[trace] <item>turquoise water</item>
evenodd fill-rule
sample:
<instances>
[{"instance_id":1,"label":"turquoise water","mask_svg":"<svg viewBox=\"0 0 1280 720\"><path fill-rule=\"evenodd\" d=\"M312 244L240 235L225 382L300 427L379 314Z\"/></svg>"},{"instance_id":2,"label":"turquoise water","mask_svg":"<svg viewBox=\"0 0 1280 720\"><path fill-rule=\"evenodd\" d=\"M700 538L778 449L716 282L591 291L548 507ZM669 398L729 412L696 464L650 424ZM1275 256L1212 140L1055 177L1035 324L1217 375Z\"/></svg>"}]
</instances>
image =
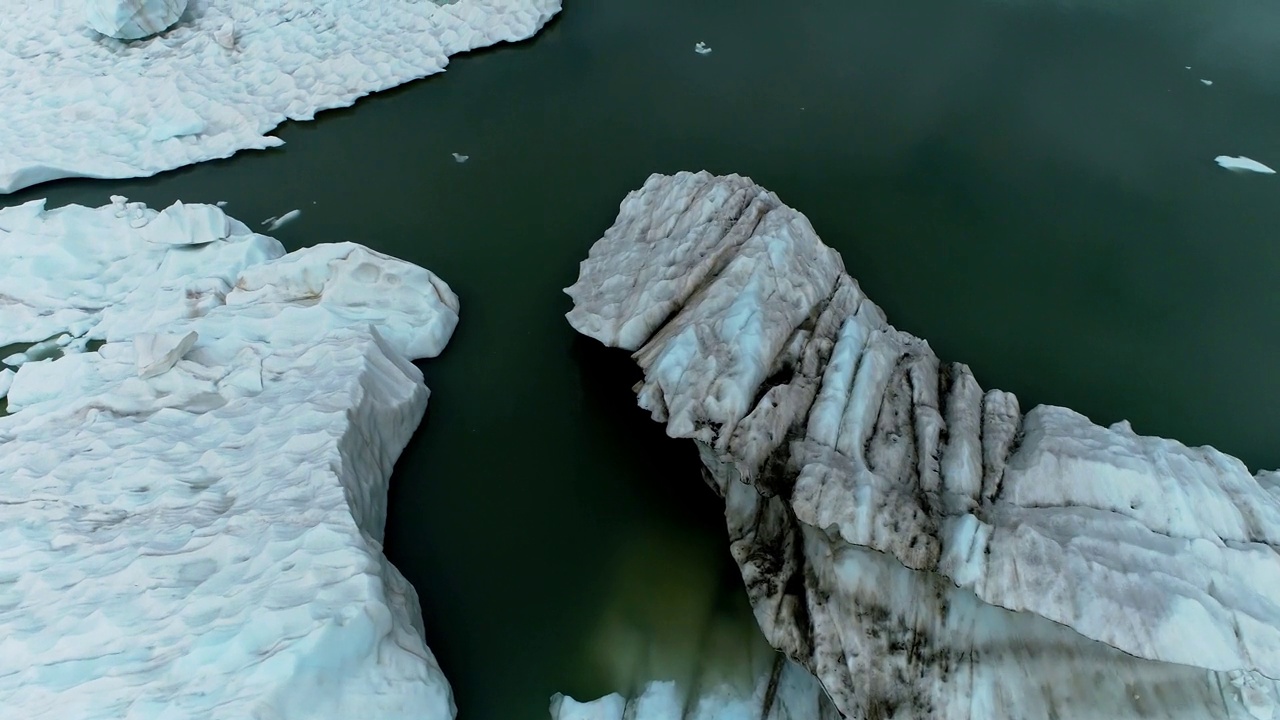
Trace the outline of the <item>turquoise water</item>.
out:
<instances>
[{"instance_id":1,"label":"turquoise water","mask_svg":"<svg viewBox=\"0 0 1280 720\"><path fill-rule=\"evenodd\" d=\"M534 41L457 58L447 73L280 130L287 146L132 182L65 181L0 198L7 205L37 197L100 206L114 193L152 204L226 200L228 212L251 224L299 207L303 216L275 233L288 247L350 239L429 267L453 286L464 303L459 331L443 357L423 364L433 394L429 414L393 478L387 553L421 592L430 643L453 683L462 719L542 718L551 692L596 696L649 673L685 673L712 618L750 629L714 499L702 483L692 448L670 440L635 407L629 388L638 377L627 358L575 337L562 318L579 261L615 216L618 202L650 173L704 169L750 175L804 213L894 324L928 339L941 357L969 362L982 385L1015 391L1026 407L1042 402L1067 405L1104 424L1127 417L1138 431L1216 446L1257 467L1278 467L1280 315L1280 177L1230 173L1213 165L1215 155L1247 155L1280 169L1280 6L1264 2L1025 2L820 0L799 5L742 0L568 0L567 12ZM698 40L714 48L708 57L692 52Z\"/></svg>"}]
</instances>

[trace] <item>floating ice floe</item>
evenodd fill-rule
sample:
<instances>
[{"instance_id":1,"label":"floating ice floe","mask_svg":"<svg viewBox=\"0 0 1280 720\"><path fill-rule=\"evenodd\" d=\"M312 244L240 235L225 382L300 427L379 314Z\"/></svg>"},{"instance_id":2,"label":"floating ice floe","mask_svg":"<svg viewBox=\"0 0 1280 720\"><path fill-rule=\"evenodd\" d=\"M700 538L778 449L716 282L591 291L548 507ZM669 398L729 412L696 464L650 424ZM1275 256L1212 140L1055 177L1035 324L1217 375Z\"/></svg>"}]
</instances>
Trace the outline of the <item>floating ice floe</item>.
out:
<instances>
[{"instance_id":1,"label":"floating ice floe","mask_svg":"<svg viewBox=\"0 0 1280 720\"><path fill-rule=\"evenodd\" d=\"M1276 171L1264 164L1250 158L1242 156L1235 157L1229 156L1217 156L1214 161L1220 166L1230 170L1255 172L1265 174L1275 174Z\"/></svg>"},{"instance_id":2,"label":"floating ice floe","mask_svg":"<svg viewBox=\"0 0 1280 720\"><path fill-rule=\"evenodd\" d=\"M1241 461L1212 449L1137 434L1124 422L1104 428L1065 408L1040 406L1024 413L1014 394L981 388L966 365L940 361L925 341L892 327L802 215L747 178L703 173L653 177L623 200L616 222L591 249L572 288L571 326L591 338L632 352L644 375L637 399L670 436L693 439L723 504L733 554L765 639L818 679L844 717L964 720L996 718L1216 718L1243 720L1276 717L1280 672L1280 472L1250 473Z\"/></svg>"},{"instance_id":3,"label":"floating ice floe","mask_svg":"<svg viewBox=\"0 0 1280 720\"><path fill-rule=\"evenodd\" d=\"M1213 81L1205 79L1201 79L1200 82L1205 85L1209 86L1213 85Z\"/></svg>"},{"instance_id":4,"label":"floating ice floe","mask_svg":"<svg viewBox=\"0 0 1280 720\"><path fill-rule=\"evenodd\" d=\"M455 714L449 687L426 644L417 593L381 553L391 467L423 416L429 393L412 359L439 354L457 322L458 300L445 283L421 268L350 243L316 246L286 255L281 244L208 206L178 205L159 213L121 198L106 207L45 209L42 200L0 211L0 346L65 335L107 340L97 351L32 361L0 374L10 415L0 417L0 690L5 716L30 720L153 718L395 719L447 720ZM152 225L188 236L156 237Z\"/></svg>"},{"instance_id":5,"label":"floating ice floe","mask_svg":"<svg viewBox=\"0 0 1280 720\"><path fill-rule=\"evenodd\" d=\"M705 55L712 53L712 49L703 42L696 42L695 49L696 54Z\"/></svg>"},{"instance_id":6,"label":"floating ice floe","mask_svg":"<svg viewBox=\"0 0 1280 720\"><path fill-rule=\"evenodd\" d=\"M460 154L460 153L455 152L451 154L453 158L457 163L466 163L469 159L469 155Z\"/></svg>"},{"instance_id":7,"label":"floating ice floe","mask_svg":"<svg viewBox=\"0 0 1280 720\"><path fill-rule=\"evenodd\" d=\"M518 41L532 36L561 9L561 0L458 0L454 2L350 2L346 0L203 0L160 36L129 43L86 30L84 13L71 10L75 4L36 0L10 0L4 11L10 22L0 63L0 194L38 183L68 177L124 178L145 176L245 150L281 146L281 139L266 134L286 120L311 120L321 110L349 106L360 97L444 70L450 55L506 41ZM93 0L94 4L167 6L175 0Z\"/></svg>"}]
</instances>

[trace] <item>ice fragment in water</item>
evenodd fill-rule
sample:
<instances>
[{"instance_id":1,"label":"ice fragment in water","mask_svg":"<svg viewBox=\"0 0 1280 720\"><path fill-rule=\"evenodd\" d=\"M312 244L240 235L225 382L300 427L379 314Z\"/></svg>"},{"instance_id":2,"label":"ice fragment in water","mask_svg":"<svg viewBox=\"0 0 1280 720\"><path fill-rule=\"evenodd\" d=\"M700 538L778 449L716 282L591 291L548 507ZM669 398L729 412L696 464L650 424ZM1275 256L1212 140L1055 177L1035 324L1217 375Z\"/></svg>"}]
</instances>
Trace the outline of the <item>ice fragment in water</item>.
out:
<instances>
[{"instance_id":1,"label":"ice fragment in water","mask_svg":"<svg viewBox=\"0 0 1280 720\"><path fill-rule=\"evenodd\" d=\"M277 218L271 218L267 228L268 232L273 231L286 224L298 218L301 214L301 210L294 209Z\"/></svg>"},{"instance_id":2,"label":"ice fragment in water","mask_svg":"<svg viewBox=\"0 0 1280 720\"><path fill-rule=\"evenodd\" d=\"M1215 158L1215 162L1222 167L1231 170L1248 171L1266 174L1275 174L1276 171L1266 165L1245 156L1232 157L1223 155Z\"/></svg>"}]
</instances>

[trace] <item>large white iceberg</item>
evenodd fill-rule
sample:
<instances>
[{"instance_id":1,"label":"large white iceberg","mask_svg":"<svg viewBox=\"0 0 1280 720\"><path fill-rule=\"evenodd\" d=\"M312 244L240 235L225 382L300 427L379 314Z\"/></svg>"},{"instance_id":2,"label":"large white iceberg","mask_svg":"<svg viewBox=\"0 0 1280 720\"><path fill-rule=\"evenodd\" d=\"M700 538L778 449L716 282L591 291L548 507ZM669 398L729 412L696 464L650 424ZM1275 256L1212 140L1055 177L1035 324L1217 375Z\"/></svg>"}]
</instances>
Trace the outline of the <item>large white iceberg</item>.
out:
<instances>
[{"instance_id":1,"label":"large white iceberg","mask_svg":"<svg viewBox=\"0 0 1280 720\"><path fill-rule=\"evenodd\" d=\"M123 40L141 39L164 31L178 22L187 7L187 0L85 0L86 20L89 26L98 32L110 37Z\"/></svg>"},{"instance_id":2,"label":"large white iceberg","mask_svg":"<svg viewBox=\"0 0 1280 720\"><path fill-rule=\"evenodd\" d=\"M844 715L854 718L1273 718L1280 675L1280 487L1274 474L1251 475L1240 461L1217 451L1135 434L1124 422L1106 429L1065 408L1038 407L1023 415L1013 394L982 390L964 364L940 362L924 341L893 328L845 271L839 255L821 243L806 218L745 177L685 173L653 177L623 201L617 221L593 247L570 294L576 305L567 317L576 329L607 344L632 350L645 375L638 400L672 436L695 439L716 490L724 497L732 548L760 625L768 641L816 675Z\"/></svg>"},{"instance_id":3,"label":"large white iceberg","mask_svg":"<svg viewBox=\"0 0 1280 720\"><path fill-rule=\"evenodd\" d=\"M128 44L87 29L80 1L12 0L0 18L0 141L0 195L44 181L67 177L121 178L146 176L196 162L227 157L241 150L279 146L282 140L265 135L285 120L310 120L318 111L351 105L359 97L442 71L452 54L532 36L561 9L561 0L462 0L441 4L427 0L204 0L189 7L184 20L160 36Z\"/></svg>"},{"instance_id":4,"label":"large white iceberg","mask_svg":"<svg viewBox=\"0 0 1280 720\"><path fill-rule=\"evenodd\" d=\"M324 245L285 255L282 245L205 205L175 206L160 214L121 199L103 208L70 207L47 211L40 202L0 211L0 346L58 333L108 341L96 350L23 363L7 388L9 416L0 416L0 700L6 717L58 720L181 718L346 718L447 720L455 714L451 692L426 644L417 594L381 553L388 475L425 411L428 395L421 372L408 360L439 353L457 321L457 297L426 270L352 244Z\"/></svg>"}]
</instances>

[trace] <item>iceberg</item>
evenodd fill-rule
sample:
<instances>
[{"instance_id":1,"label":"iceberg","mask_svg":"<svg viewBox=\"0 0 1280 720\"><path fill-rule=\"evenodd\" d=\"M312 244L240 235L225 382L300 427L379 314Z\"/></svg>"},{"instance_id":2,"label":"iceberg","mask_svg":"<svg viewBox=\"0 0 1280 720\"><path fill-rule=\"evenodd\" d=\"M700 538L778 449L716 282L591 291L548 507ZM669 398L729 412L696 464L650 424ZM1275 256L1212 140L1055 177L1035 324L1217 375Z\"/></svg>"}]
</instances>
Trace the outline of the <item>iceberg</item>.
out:
<instances>
[{"instance_id":1,"label":"iceberg","mask_svg":"<svg viewBox=\"0 0 1280 720\"><path fill-rule=\"evenodd\" d=\"M90 27L106 36L123 40L136 40L163 32L178 22L187 7L187 0L86 0L86 19Z\"/></svg>"},{"instance_id":2,"label":"iceberg","mask_svg":"<svg viewBox=\"0 0 1280 720\"><path fill-rule=\"evenodd\" d=\"M1013 394L981 388L965 364L941 362L924 341L892 327L802 215L747 178L699 173L654 176L622 201L617 221L591 249L569 294L575 305L566 317L576 330L607 345L630 350L644 373L637 400L673 436L696 442L712 488L723 498L731 548L765 639L818 679L842 715L851 718L1273 718L1280 675L1280 472L1250 473L1241 461L1213 449L1137 435L1125 422L1105 428L1066 408L1041 406L1024 413Z\"/></svg>"},{"instance_id":3,"label":"iceberg","mask_svg":"<svg viewBox=\"0 0 1280 720\"><path fill-rule=\"evenodd\" d=\"M440 353L458 320L458 300L445 283L426 270L348 242L291 252L210 205L176 205L160 213L117 197L110 206L45 209L42 201L0 210L0 346L59 334L107 341L95 350L29 361L4 376L9 415L0 415L0 697L12 717L90 720L113 718L345 718L446 720L456 714L449 686L427 645L416 591L382 554L388 479L396 459L425 413L429 392L412 360ZM190 237L157 235L150 225Z\"/></svg>"},{"instance_id":4,"label":"iceberg","mask_svg":"<svg viewBox=\"0 0 1280 720\"><path fill-rule=\"evenodd\" d=\"M142 177L202 161L228 157L241 150L277 147L282 141L266 134L286 120L309 120L322 110L350 106L360 97L442 71L453 54L533 36L561 9L561 0L457 0L453 2L350 2L343 0L208 0L192 6L182 21L159 36L129 43L88 31L78 3L18 0L5 13L12 18L0 67L0 194L65 177L119 178ZM168 6L175 0L131 0L129 6ZM112 7L122 0L93 0Z\"/></svg>"}]
</instances>

